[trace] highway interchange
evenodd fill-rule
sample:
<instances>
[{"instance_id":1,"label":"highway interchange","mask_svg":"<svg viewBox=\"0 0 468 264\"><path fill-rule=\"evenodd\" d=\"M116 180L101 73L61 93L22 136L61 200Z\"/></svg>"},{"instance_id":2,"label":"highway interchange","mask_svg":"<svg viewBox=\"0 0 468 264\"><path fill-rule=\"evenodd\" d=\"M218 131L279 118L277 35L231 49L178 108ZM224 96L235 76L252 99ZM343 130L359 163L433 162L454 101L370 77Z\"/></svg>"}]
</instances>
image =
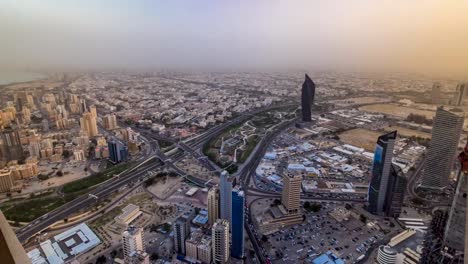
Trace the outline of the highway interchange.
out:
<instances>
[{"instance_id":1,"label":"highway interchange","mask_svg":"<svg viewBox=\"0 0 468 264\"><path fill-rule=\"evenodd\" d=\"M187 180L201 187L213 187L213 182L203 180L187 174L173 164L188 154L192 156L203 166L213 173L217 173L221 170L202 154L201 149L209 140L219 135L229 127L247 120L258 113L291 105L281 105L262 108L240 115L229 121L214 127L201 134L183 141L158 135L144 130L139 130L141 140L151 147L138 160L138 165L120 174L101 184L95 189L48 213L33 221L28 225L16 231L18 238L24 244L37 234L47 229L51 225L68 217L77 212L98 204L107 197L121 188L131 183L141 181L148 176L148 172L166 167L172 169ZM280 194L255 188L249 185L257 167L274 137L286 128L292 125L295 121L286 121L265 135L256 147L248 159L237 173L232 176L238 177L240 184L245 191L247 195L266 198L278 198ZM257 256L261 263L268 263L269 261L265 255L257 237L251 229L250 217L246 217L245 228L254 248ZM361 199L331 198L310 195L302 195L302 199L330 201L331 200L338 201L365 202ZM160 151L157 141L162 141L172 142L177 147L165 153Z\"/></svg>"}]
</instances>

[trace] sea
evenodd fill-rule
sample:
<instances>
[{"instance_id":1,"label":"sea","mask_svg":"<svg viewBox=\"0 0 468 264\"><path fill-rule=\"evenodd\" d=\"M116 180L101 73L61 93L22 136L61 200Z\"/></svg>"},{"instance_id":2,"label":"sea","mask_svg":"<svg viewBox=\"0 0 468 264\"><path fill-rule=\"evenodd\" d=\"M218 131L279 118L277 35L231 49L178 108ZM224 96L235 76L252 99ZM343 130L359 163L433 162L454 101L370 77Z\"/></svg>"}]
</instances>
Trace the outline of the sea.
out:
<instances>
[{"instance_id":1,"label":"sea","mask_svg":"<svg viewBox=\"0 0 468 264\"><path fill-rule=\"evenodd\" d=\"M0 71L0 85L4 85L12 83L23 82L33 81L36 80L46 77L45 75L39 73L31 72L10 72Z\"/></svg>"}]
</instances>

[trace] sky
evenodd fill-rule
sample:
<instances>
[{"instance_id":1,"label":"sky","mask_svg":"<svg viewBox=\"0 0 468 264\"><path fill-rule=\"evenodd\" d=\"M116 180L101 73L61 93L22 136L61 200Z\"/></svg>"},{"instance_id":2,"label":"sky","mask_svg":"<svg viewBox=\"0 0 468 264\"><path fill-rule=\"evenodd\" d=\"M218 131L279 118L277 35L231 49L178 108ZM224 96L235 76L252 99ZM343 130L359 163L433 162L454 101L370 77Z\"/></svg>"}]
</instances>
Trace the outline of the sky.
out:
<instances>
[{"instance_id":1,"label":"sky","mask_svg":"<svg viewBox=\"0 0 468 264\"><path fill-rule=\"evenodd\" d=\"M290 70L335 71L383 71L457 75L468 78L468 1L463 0L246 0L0 0L0 68L27 67L61 70L68 69L140 69L237 70Z\"/></svg>"}]
</instances>

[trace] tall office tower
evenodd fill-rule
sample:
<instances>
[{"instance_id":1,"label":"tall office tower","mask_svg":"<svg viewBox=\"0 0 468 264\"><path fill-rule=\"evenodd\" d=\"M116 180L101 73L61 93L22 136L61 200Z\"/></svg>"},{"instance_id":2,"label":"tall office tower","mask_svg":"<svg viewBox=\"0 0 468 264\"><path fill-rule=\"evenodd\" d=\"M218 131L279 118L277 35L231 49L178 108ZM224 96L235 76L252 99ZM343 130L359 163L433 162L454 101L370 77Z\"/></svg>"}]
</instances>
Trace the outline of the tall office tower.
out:
<instances>
[{"instance_id":1,"label":"tall office tower","mask_svg":"<svg viewBox=\"0 0 468 264\"><path fill-rule=\"evenodd\" d=\"M14 184L14 178L12 173L11 170L7 169L4 169L0 170L0 193L4 192L8 192Z\"/></svg>"},{"instance_id":2,"label":"tall office tower","mask_svg":"<svg viewBox=\"0 0 468 264\"><path fill-rule=\"evenodd\" d=\"M221 173L220 180L220 218L223 219L227 220L231 225L232 222L232 178L230 178L226 170Z\"/></svg>"},{"instance_id":3,"label":"tall office tower","mask_svg":"<svg viewBox=\"0 0 468 264\"><path fill-rule=\"evenodd\" d=\"M463 105L465 97L467 97L468 95L468 83L461 83L457 85L456 92L453 99L452 100L452 105L456 106L460 106Z\"/></svg>"},{"instance_id":4,"label":"tall office tower","mask_svg":"<svg viewBox=\"0 0 468 264\"><path fill-rule=\"evenodd\" d=\"M109 158L113 163L119 163L126 160L128 155L128 151L127 147L117 140L111 140L108 142Z\"/></svg>"},{"instance_id":5,"label":"tall office tower","mask_svg":"<svg viewBox=\"0 0 468 264\"><path fill-rule=\"evenodd\" d=\"M20 160L24 159L24 152L21 144L20 135L18 130L8 129L3 129L5 130L0 130L0 147L2 148L2 152L4 156L3 158L8 161L11 160Z\"/></svg>"},{"instance_id":6,"label":"tall office tower","mask_svg":"<svg viewBox=\"0 0 468 264\"><path fill-rule=\"evenodd\" d=\"M302 121L306 122L310 122L311 120L311 116L312 106L314 101L315 91L315 84L307 74L305 74L305 80L302 86L301 104L302 108Z\"/></svg>"},{"instance_id":7,"label":"tall office tower","mask_svg":"<svg viewBox=\"0 0 468 264\"><path fill-rule=\"evenodd\" d=\"M229 222L223 219L218 219L215 223L212 228L212 251L213 249L212 255L213 263L217 264L221 264L228 263L229 259L229 232L230 226Z\"/></svg>"},{"instance_id":8,"label":"tall office tower","mask_svg":"<svg viewBox=\"0 0 468 264\"><path fill-rule=\"evenodd\" d=\"M302 175L298 174L286 173L283 176L283 185L281 202L285 209L287 214L298 214L300 206L300 195L301 191Z\"/></svg>"},{"instance_id":9,"label":"tall office tower","mask_svg":"<svg viewBox=\"0 0 468 264\"><path fill-rule=\"evenodd\" d=\"M245 197L244 192L239 188L235 188L232 192L232 228L231 226L232 232L232 249L231 253L233 257L240 259L244 257L244 219Z\"/></svg>"},{"instance_id":10,"label":"tall office tower","mask_svg":"<svg viewBox=\"0 0 468 264\"><path fill-rule=\"evenodd\" d=\"M7 220L0 210L0 259L2 264L10 264L27 263L31 263L31 261L27 255L25 251L11 227Z\"/></svg>"},{"instance_id":11,"label":"tall office tower","mask_svg":"<svg viewBox=\"0 0 468 264\"><path fill-rule=\"evenodd\" d=\"M446 187L452 170L455 155L458 145L463 126L464 117L463 116L463 112L454 112L442 109L444 108L440 106L437 110L432 131L432 136L426 159L424 171L422 178L422 187L425 188L440 190Z\"/></svg>"},{"instance_id":12,"label":"tall office tower","mask_svg":"<svg viewBox=\"0 0 468 264\"><path fill-rule=\"evenodd\" d=\"M113 114L109 114L105 116L103 120L104 126L106 129L111 130L117 128L117 123L116 116Z\"/></svg>"},{"instance_id":13,"label":"tall office tower","mask_svg":"<svg viewBox=\"0 0 468 264\"><path fill-rule=\"evenodd\" d=\"M384 207L385 216L394 217L398 217L400 214L404 199L405 192L407 181L400 167L396 165L392 164L391 166L388 184L387 186L387 190Z\"/></svg>"},{"instance_id":14,"label":"tall office tower","mask_svg":"<svg viewBox=\"0 0 468 264\"><path fill-rule=\"evenodd\" d=\"M441 98L441 84L437 82L435 83L434 83L432 88L431 95L431 100L432 104L440 104Z\"/></svg>"},{"instance_id":15,"label":"tall office tower","mask_svg":"<svg viewBox=\"0 0 468 264\"><path fill-rule=\"evenodd\" d=\"M468 210L466 210L467 203L468 165L468 141L463 152L459 153L458 159L461 166L458 175L457 185L450 210L444 237L444 245L459 252L466 252L464 248L468 246L467 237L465 237L465 228L468 228L468 219L466 216Z\"/></svg>"},{"instance_id":16,"label":"tall office tower","mask_svg":"<svg viewBox=\"0 0 468 264\"><path fill-rule=\"evenodd\" d=\"M94 117L97 119L97 110L95 105L91 105L89 108L89 111L92 115Z\"/></svg>"},{"instance_id":17,"label":"tall office tower","mask_svg":"<svg viewBox=\"0 0 468 264\"><path fill-rule=\"evenodd\" d=\"M385 203L387 199L388 186L392 164L393 150L397 132L395 131L383 135L378 138L374 155L374 159L372 167L372 177L369 188L368 199L369 206L368 207L368 211L373 214L381 215L385 215Z\"/></svg>"},{"instance_id":18,"label":"tall office tower","mask_svg":"<svg viewBox=\"0 0 468 264\"><path fill-rule=\"evenodd\" d=\"M210 226L212 226L215 222L220 216L220 193L219 188L218 186L214 186L209 190L207 198L208 220Z\"/></svg>"},{"instance_id":19,"label":"tall office tower","mask_svg":"<svg viewBox=\"0 0 468 264\"><path fill-rule=\"evenodd\" d=\"M85 132L90 137L94 137L98 135L98 130L97 125L96 118L92 113L88 112L87 112L83 114L81 119L80 120L81 130Z\"/></svg>"},{"instance_id":20,"label":"tall office tower","mask_svg":"<svg viewBox=\"0 0 468 264\"><path fill-rule=\"evenodd\" d=\"M122 241L123 247L124 257L127 258L131 256L133 252L141 251L145 251L144 238L144 234L142 229L134 227L135 226L131 226L125 230L122 234Z\"/></svg>"},{"instance_id":21,"label":"tall office tower","mask_svg":"<svg viewBox=\"0 0 468 264\"><path fill-rule=\"evenodd\" d=\"M173 225L174 237L174 245L175 251L179 254L185 255L186 254L185 241L189 235L190 233L190 228L189 223L187 219L183 217L178 217L180 218L177 218Z\"/></svg>"}]
</instances>

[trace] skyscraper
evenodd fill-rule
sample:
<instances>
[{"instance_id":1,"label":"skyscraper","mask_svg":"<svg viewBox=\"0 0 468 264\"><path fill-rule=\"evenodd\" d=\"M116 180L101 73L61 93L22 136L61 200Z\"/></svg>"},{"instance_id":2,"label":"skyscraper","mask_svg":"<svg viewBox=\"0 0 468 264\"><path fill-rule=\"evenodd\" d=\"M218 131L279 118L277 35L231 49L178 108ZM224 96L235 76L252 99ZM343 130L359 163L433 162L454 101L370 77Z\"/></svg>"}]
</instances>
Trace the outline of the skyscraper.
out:
<instances>
[{"instance_id":1,"label":"skyscraper","mask_svg":"<svg viewBox=\"0 0 468 264\"><path fill-rule=\"evenodd\" d=\"M468 219L466 215L468 211L466 210L467 204L468 164L468 141L463 152L459 153L458 159L461 165L459 170L456 190L453 199L448 218L444 236L444 245L454 250L461 252L465 251L465 249L468 245L467 237L465 237L465 228L468 228Z\"/></svg>"},{"instance_id":2,"label":"skyscraper","mask_svg":"<svg viewBox=\"0 0 468 264\"><path fill-rule=\"evenodd\" d=\"M400 167L396 165L392 164L391 166L385 201L384 207L385 215L392 217L397 217L400 215L405 193L406 185L407 181Z\"/></svg>"},{"instance_id":3,"label":"skyscraper","mask_svg":"<svg viewBox=\"0 0 468 264\"><path fill-rule=\"evenodd\" d=\"M232 256L241 259L244 255L244 215L245 199L244 192L239 188L235 188L232 192L232 228L231 226L232 232L232 253L231 251Z\"/></svg>"},{"instance_id":4,"label":"skyscraper","mask_svg":"<svg viewBox=\"0 0 468 264\"><path fill-rule=\"evenodd\" d=\"M140 251L145 251L144 238L142 229L131 226L122 233L122 242L123 246L124 258L128 258L133 252Z\"/></svg>"},{"instance_id":5,"label":"skyscraper","mask_svg":"<svg viewBox=\"0 0 468 264\"><path fill-rule=\"evenodd\" d=\"M110 140L108 143L109 155L109 159L114 163L119 163L127 159L128 154L128 150L126 146L118 140Z\"/></svg>"},{"instance_id":6,"label":"skyscraper","mask_svg":"<svg viewBox=\"0 0 468 264\"><path fill-rule=\"evenodd\" d=\"M283 185L281 202L285 209L287 214L295 214L299 213L300 203L300 195L301 191L302 175L298 174L286 173L283 176Z\"/></svg>"},{"instance_id":7,"label":"skyscraper","mask_svg":"<svg viewBox=\"0 0 468 264\"><path fill-rule=\"evenodd\" d=\"M393 150L397 132L395 131L383 135L378 138L374 155L374 159L372 167L372 177L369 188L368 199L369 204L368 207L369 212L374 214L381 215L385 215L385 203L387 199L388 186L392 164Z\"/></svg>"},{"instance_id":8,"label":"skyscraper","mask_svg":"<svg viewBox=\"0 0 468 264\"><path fill-rule=\"evenodd\" d=\"M188 220L184 217L180 217L174 222L173 226L174 236L174 245L175 251L179 254L185 255L186 254L185 241L189 235L190 233L190 228Z\"/></svg>"},{"instance_id":9,"label":"skyscraper","mask_svg":"<svg viewBox=\"0 0 468 264\"><path fill-rule=\"evenodd\" d=\"M456 92L453 99L452 100L452 105L457 106L462 106L464 102L465 97L467 97L468 95L468 83L461 83L457 85Z\"/></svg>"},{"instance_id":10,"label":"skyscraper","mask_svg":"<svg viewBox=\"0 0 468 264\"><path fill-rule=\"evenodd\" d=\"M463 116L463 112L457 112L444 110L442 106L437 109L432 132L432 136L426 159L424 171L422 178L422 187L432 189L444 189L448 184L448 180L452 170L455 155L458 145L463 126L464 117Z\"/></svg>"},{"instance_id":11,"label":"skyscraper","mask_svg":"<svg viewBox=\"0 0 468 264\"><path fill-rule=\"evenodd\" d=\"M80 122L81 130L85 132L90 137L94 137L98 135L98 130L97 126L96 117L92 114L94 113L87 112L82 115L82 118L80 118Z\"/></svg>"},{"instance_id":12,"label":"skyscraper","mask_svg":"<svg viewBox=\"0 0 468 264\"><path fill-rule=\"evenodd\" d=\"M226 170L221 173L220 180L220 218L223 219L227 220L231 225L232 222L232 180L229 176Z\"/></svg>"},{"instance_id":13,"label":"skyscraper","mask_svg":"<svg viewBox=\"0 0 468 264\"><path fill-rule=\"evenodd\" d=\"M305 80L302 86L301 104L302 108L302 121L306 122L310 122L311 120L311 112L314 99L315 91L315 85L314 83L306 73L305 76Z\"/></svg>"},{"instance_id":14,"label":"skyscraper","mask_svg":"<svg viewBox=\"0 0 468 264\"><path fill-rule=\"evenodd\" d=\"M228 263L229 259L229 222L223 219L218 219L215 223L212 228L212 248L213 252L212 257L213 263L217 264L221 264Z\"/></svg>"},{"instance_id":15,"label":"skyscraper","mask_svg":"<svg viewBox=\"0 0 468 264\"><path fill-rule=\"evenodd\" d=\"M20 160L24 159L24 152L21 144L20 135L18 130L9 129L5 129L1 131L0 132L0 144L1 152L3 157L0 157L1 158L8 161L13 160Z\"/></svg>"},{"instance_id":16,"label":"skyscraper","mask_svg":"<svg viewBox=\"0 0 468 264\"><path fill-rule=\"evenodd\" d=\"M431 95L431 100L432 104L440 104L441 90L441 84L437 82L435 83L434 83L432 88Z\"/></svg>"},{"instance_id":17,"label":"skyscraper","mask_svg":"<svg viewBox=\"0 0 468 264\"><path fill-rule=\"evenodd\" d=\"M220 216L220 205L219 207L220 201L220 192L218 186L214 186L209 190L207 199L208 215L208 222L211 227Z\"/></svg>"}]
</instances>

